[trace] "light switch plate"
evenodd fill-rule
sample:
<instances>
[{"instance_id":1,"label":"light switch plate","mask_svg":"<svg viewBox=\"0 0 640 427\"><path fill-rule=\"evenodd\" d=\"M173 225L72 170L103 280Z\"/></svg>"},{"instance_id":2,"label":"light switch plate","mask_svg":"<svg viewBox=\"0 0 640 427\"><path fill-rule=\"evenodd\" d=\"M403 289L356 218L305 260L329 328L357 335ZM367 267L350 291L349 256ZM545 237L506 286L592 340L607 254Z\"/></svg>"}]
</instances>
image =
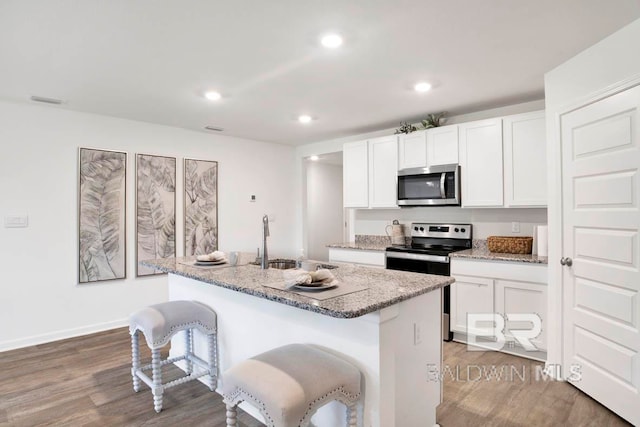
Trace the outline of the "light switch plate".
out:
<instances>
[{"instance_id":1,"label":"light switch plate","mask_svg":"<svg viewBox=\"0 0 640 427\"><path fill-rule=\"evenodd\" d=\"M512 230L510 230L514 233L519 233L520 231L520 223L518 222L512 222Z\"/></svg>"},{"instance_id":2,"label":"light switch plate","mask_svg":"<svg viewBox=\"0 0 640 427\"><path fill-rule=\"evenodd\" d=\"M24 228L28 227L28 216L26 215L21 216L13 215L9 215L4 217L4 228Z\"/></svg>"}]
</instances>

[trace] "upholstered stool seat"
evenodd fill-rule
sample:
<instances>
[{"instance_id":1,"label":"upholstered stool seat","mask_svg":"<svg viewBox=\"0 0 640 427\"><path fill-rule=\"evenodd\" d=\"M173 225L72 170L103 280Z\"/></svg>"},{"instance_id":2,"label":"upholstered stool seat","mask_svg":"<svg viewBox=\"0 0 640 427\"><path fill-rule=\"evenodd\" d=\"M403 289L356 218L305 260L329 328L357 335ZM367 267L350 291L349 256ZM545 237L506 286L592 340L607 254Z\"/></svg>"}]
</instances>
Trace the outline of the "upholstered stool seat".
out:
<instances>
[{"instance_id":1,"label":"upholstered stool seat","mask_svg":"<svg viewBox=\"0 0 640 427\"><path fill-rule=\"evenodd\" d=\"M157 413L161 411L164 390L171 387L208 375L207 383L211 391L215 390L217 382L217 317L215 312L205 305L194 301L170 301L141 309L130 316L130 332L132 340L132 373L134 390L138 392L140 388L140 379L151 388L154 398L154 407ZM184 331L185 339L185 353L179 356L162 360L160 354L160 349L170 342L172 337L180 331ZM162 366L176 362L185 360L186 370L186 376L162 385ZM208 343L208 360L205 361L193 354L193 329L197 329L206 334ZM138 331L142 332L151 351L152 357L151 364L141 367L140 363ZM152 378L148 377L143 371L148 369L152 370Z\"/></svg>"},{"instance_id":2,"label":"upholstered stool seat","mask_svg":"<svg viewBox=\"0 0 640 427\"><path fill-rule=\"evenodd\" d=\"M222 389L224 401L227 406L227 426L237 426L236 406L241 402L245 401L256 407L265 419L267 427L290 427L307 426L314 412L329 401L338 400L347 406L347 426L355 427L357 422L357 407L361 393L361 374L358 368L336 356L327 352L308 345L298 344L291 344L268 351L244 361L226 371L222 378Z\"/></svg>"}]
</instances>

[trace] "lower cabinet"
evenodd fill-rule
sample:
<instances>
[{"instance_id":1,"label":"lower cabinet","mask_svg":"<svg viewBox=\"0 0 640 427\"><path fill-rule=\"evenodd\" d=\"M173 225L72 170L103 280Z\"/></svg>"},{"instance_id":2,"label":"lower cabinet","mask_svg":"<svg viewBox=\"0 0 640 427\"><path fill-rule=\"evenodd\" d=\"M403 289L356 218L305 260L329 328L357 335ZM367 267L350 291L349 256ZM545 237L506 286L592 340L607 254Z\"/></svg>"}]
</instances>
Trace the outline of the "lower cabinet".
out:
<instances>
[{"instance_id":1,"label":"lower cabinet","mask_svg":"<svg viewBox=\"0 0 640 427\"><path fill-rule=\"evenodd\" d=\"M547 313L547 264L534 264L517 262L490 261L471 259L451 258L451 274L457 281L451 285L451 328L454 333L454 339L466 342L469 334L484 336L487 330L494 325L499 326L500 318L494 323L489 316L479 321L468 322L468 314L490 314L495 313L501 316L505 325L501 332L504 337L504 346L491 344L491 346L510 353L516 353L522 356L537 359L544 358L547 347L546 341L545 320ZM516 335L532 346L528 350L517 339Z\"/></svg>"},{"instance_id":2,"label":"lower cabinet","mask_svg":"<svg viewBox=\"0 0 640 427\"><path fill-rule=\"evenodd\" d=\"M329 248L329 262L342 262L358 264L374 267L385 268L385 251L372 251L356 249L333 248Z\"/></svg>"}]
</instances>

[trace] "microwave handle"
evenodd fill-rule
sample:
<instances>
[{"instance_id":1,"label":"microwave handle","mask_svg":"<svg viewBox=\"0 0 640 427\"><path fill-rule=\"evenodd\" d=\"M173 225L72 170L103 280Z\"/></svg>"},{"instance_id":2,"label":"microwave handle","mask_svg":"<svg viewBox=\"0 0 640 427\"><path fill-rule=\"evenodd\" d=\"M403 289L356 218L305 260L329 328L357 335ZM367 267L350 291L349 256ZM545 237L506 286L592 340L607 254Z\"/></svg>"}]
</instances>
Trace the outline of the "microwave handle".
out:
<instances>
[{"instance_id":1,"label":"microwave handle","mask_svg":"<svg viewBox=\"0 0 640 427\"><path fill-rule=\"evenodd\" d=\"M441 174L440 181L440 188L441 198L444 199L446 198L446 191L445 187L446 177L446 172L444 172Z\"/></svg>"}]
</instances>

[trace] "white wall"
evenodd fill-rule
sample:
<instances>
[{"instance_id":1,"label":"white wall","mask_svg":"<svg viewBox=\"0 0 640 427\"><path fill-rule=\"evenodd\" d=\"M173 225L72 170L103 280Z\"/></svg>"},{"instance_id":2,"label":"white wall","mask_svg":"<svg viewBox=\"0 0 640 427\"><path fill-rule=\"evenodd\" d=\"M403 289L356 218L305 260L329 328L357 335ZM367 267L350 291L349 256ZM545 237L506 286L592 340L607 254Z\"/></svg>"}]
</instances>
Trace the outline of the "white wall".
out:
<instances>
[{"instance_id":1,"label":"white wall","mask_svg":"<svg viewBox=\"0 0 640 427\"><path fill-rule=\"evenodd\" d=\"M465 209L458 207L434 207L422 208L418 208L378 210L356 210L355 234L385 235L385 227L390 224L394 219L398 219L400 223L405 224L405 234L409 233L408 225L412 222L457 223L473 223L473 239L485 239L489 236L496 235L507 236L511 235L518 236L533 236L533 226L547 223L546 209ZM512 222L518 222L520 226L520 233L515 233L511 231Z\"/></svg>"},{"instance_id":2,"label":"white wall","mask_svg":"<svg viewBox=\"0 0 640 427\"><path fill-rule=\"evenodd\" d=\"M562 268L558 261L562 256L562 204L561 183L562 179L559 116L584 104L614 93L631 84L640 84L640 36L640 19L630 24L547 73L545 77L547 136L549 215L549 278L548 321L549 325L547 362L553 364L562 364Z\"/></svg>"},{"instance_id":3,"label":"white wall","mask_svg":"<svg viewBox=\"0 0 640 427\"><path fill-rule=\"evenodd\" d=\"M316 260L328 261L328 244L343 241L343 185L342 166L315 162L307 162L307 203L306 208L307 214L307 257Z\"/></svg>"},{"instance_id":4,"label":"white wall","mask_svg":"<svg viewBox=\"0 0 640 427\"><path fill-rule=\"evenodd\" d=\"M261 216L267 212L277 219L271 226L270 249L272 256L294 256L294 233L291 225L294 220L294 147L234 138L41 106L0 102L0 218L9 215L29 215L29 227L16 229L0 228L1 295L0 300L0 350L28 345L124 325L129 313L143 306L167 299L167 276L135 278L134 228L135 152L178 157L177 221L178 232L177 239L178 255L182 255L182 158L186 157L219 161L219 241L221 250L255 251L261 241ZM128 151L127 188L127 280L77 285L77 167L79 146ZM250 194L256 194L257 202L249 203Z\"/></svg>"}]
</instances>

